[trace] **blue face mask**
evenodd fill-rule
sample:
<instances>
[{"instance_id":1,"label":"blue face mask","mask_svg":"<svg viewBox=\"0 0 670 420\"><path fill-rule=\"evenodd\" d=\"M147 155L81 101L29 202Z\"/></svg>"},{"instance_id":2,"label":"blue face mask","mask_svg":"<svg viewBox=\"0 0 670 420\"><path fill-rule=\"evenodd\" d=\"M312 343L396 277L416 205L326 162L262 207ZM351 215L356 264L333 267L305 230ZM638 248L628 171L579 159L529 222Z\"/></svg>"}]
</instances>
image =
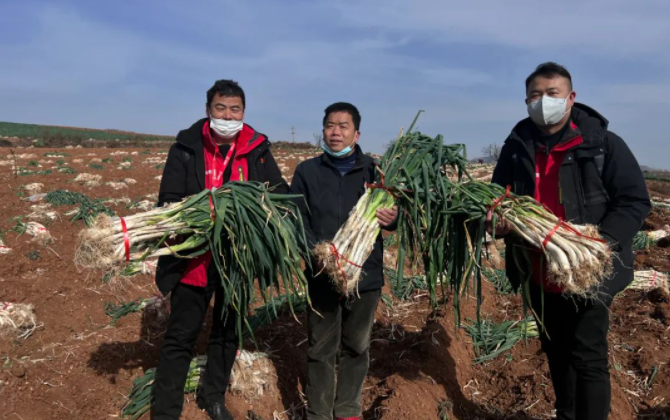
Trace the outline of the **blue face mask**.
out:
<instances>
[{"instance_id":1,"label":"blue face mask","mask_svg":"<svg viewBox=\"0 0 670 420\"><path fill-rule=\"evenodd\" d=\"M342 150L338 152L334 152L328 148L324 140L321 143L323 151L331 156L336 157L340 157L347 156L352 150L352 146L355 142L355 139L354 142Z\"/></svg>"}]
</instances>

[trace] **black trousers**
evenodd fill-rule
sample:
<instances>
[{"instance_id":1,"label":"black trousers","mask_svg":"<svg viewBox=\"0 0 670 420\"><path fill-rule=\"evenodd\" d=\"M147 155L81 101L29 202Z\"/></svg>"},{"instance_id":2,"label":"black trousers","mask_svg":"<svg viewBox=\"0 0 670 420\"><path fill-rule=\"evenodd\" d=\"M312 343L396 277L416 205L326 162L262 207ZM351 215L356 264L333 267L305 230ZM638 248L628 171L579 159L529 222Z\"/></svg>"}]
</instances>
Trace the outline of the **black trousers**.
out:
<instances>
[{"instance_id":1,"label":"black trousers","mask_svg":"<svg viewBox=\"0 0 670 420\"><path fill-rule=\"evenodd\" d=\"M588 299L568 297L558 294L544 293L544 324L546 331L540 335L542 347L547 356L556 399L557 420L606 420L609 416L611 401L611 388L608 361L608 347L607 336L609 325L609 300L605 303ZM539 288L531 287L532 308L541 316L541 296Z\"/></svg>"},{"instance_id":2,"label":"black trousers","mask_svg":"<svg viewBox=\"0 0 670 420\"><path fill-rule=\"evenodd\" d=\"M209 284L206 288L178 284L171 293L171 312L166 334L160 352L160 359L154 387L154 395L153 420L178 420L183 407L184 389L190 362L193 357L193 349L202 326L213 293L215 296L215 303L212 318L212 327L207 355L207 363L202 381L202 392L209 403L218 402L225 402L225 395L239 343L236 331L236 313L232 310L227 310L222 320L223 298L223 289L217 276L210 276Z\"/></svg>"},{"instance_id":3,"label":"black trousers","mask_svg":"<svg viewBox=\"0 0 670 420\"><path fill-rule=\"evenodd\" d=\"M361 416L361 396L363 383L369 367L369 356L370 340L375 311L382 291L377 290L360 293L360 298L353 298L349 300L341 300L340 295L333 291L328 280L318 278L310 283L309 290L313 308L308 315L308 371L306 395L308 401L307 412L307 420L331 420L334 416L341 418ZM338 370L336 376L336 366L339 362Z\"/></svg>"}]
</instances>

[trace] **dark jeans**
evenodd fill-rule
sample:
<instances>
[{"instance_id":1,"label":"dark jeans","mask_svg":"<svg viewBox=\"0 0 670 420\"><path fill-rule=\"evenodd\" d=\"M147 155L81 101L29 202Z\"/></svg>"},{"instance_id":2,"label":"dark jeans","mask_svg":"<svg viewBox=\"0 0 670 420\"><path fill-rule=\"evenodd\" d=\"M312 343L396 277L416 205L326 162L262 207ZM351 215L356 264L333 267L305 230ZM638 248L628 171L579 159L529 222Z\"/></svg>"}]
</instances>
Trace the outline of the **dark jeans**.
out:
<instances>
[{"instance_id":1,"label":"dark jeans","mask_svg":"<svg viewBox=\"0 0 670 420\"><path fill-rule=\"evenodd\" d=\"M557 420L607 420L610 411L611 389L608 361L608 349L607 336L609 325L609 304L580 298L569 298L558 294L544 293L544 325L547 331L540 335L542 348L547 355L550 372L556 398ZM531 294L534 310L541 316L541 300L539 288L531 288Z\"/></svg>"},{"instance_id":2,"label":"dark jeans","mask_svg":"<svg viewBox=\"0 0 670 420\"><path fill-rule=\"evenodd\" d=\"M334 415L341 418L361 416L361 395L363 383L369 367L369 354L370 340L375 311L382 291L377 290L360 293L360 298L353 298L348 301L343 299L329 287L328 279L324 279L324 283L318 283L318 278L310 284L310 296L314 310L310 311L308 317L309 344L308 353L308 374L306 392L308 402L307 413L307 420L331 420ZM336 381L336 364L339 365Z\"/></svg>"},{"instance_id":3,"label":"dark jeans","mask_svg":"<svg viewBox=\"0 0 670 420\"><path fill-rule=\"evenodd\" d=\"M225 402L225 394L238 347L238 338L236 334L236 313L232 310L226 311L226 318L222 320L223 296L223 289L218 279L212 279L206 288L178 284L171 293L171 310L169 322L160 353L160 359L154 387L154 395L153 420L178 420L182 411L185 383L196 340L200 332L212 295L216 295L213 313L213 323L209 343L207 363L202 381L202 391L208 403Z\"/></svg>"}]
</instances>

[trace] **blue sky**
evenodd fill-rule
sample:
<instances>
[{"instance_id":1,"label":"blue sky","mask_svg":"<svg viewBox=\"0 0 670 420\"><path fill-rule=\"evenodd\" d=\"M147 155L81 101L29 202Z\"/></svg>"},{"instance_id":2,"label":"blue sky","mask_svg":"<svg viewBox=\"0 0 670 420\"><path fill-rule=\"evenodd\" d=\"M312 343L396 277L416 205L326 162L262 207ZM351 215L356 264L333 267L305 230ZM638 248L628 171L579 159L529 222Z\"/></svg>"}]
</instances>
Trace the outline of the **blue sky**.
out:
<instances>
[{"instance_id":1,"label":"blue sky","mask_svg":"<svg viewBox=\"0 0 670 420\"><path fill-rule=\"evenodd\" d=\"M430 135L441 133L451 142L466 142L471 157L478 156L484 144L502 143L515 123L526 116L523 81L538 63L553 59L571 70L578 100L592 106L610 120L610 129L624 137L642 164L670 169L669 134L663 123L670 117L670 0L586 0L548 3L535 0L451 2L440 0L328 1L312 0L238 1L200 0L196 2L145 0L111 2L62 0L57 2L7 1L0 2L0 121L6 121L118 129L173 135L204 115L205 92L217 78L231 78L240 82L247 94L246 121L275 140L290 139L291 127L295 126L296 140L311 141L320 128L323 109L334 101L349 101L358 106L363 116L361 146L377 153L409 123L418 109L424 109L418 128Z\"/></svg>"}]
</instances>

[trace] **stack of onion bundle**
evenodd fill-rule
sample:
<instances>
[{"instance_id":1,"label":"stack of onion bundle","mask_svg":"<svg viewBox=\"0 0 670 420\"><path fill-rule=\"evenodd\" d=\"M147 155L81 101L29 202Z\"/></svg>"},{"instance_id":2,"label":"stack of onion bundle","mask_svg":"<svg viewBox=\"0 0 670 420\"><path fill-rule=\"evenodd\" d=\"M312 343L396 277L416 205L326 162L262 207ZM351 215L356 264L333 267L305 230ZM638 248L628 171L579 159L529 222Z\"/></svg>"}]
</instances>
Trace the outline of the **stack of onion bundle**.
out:
<instances>
[{"instance_id":1,"label":"stack of onion bundle","mask_svg":"<svg viewBox=\"0 0 670 420\"><path fill-rule=\"evenodd\" d=\"M307 284L301 265L301 259L309 260L303 225L295 202L296 196L272 193L265 184L254 182L229 182L213 192L206 190L183 201L123 218L99 215L91 227L81 231L74 261L80 266L118 273L125 265L169 255L181 258L195 258L211 250L212 261L221 276L224 293L224 308L231 306L241 315L238 319L238 334L242 338L242 326L246 324L247 305L254 298L254 279L258 279L264 300L278 291L280 277L284 291L290 291L289 297L306 291ZM179 244L168 245L168 239L180 237ZM288 304L292 311L292 299Z\"/></svg>"}]
</instances>

